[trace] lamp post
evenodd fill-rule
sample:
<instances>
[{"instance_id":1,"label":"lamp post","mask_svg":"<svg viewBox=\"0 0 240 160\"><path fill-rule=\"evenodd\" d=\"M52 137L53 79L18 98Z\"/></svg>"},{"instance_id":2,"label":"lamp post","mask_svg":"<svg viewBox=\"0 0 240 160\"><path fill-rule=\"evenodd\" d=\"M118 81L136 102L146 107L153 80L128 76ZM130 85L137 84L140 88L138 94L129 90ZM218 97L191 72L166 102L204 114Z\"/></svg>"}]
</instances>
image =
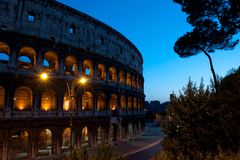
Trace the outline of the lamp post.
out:
<instances>
[{"instance_id":1,"label":"lamp post","mask_svg":"<svg viewBox=\"0 0 240 160\"><path fill-rule=\"evenodd\" d=\"M70 101L69 106L69 108L71 112L70 113L70 120L69 124L70 132L70 155L72 160L72 154L73 146L72 142L73 136L72 132L73 126L73 116L74 98L75 88L77 83L83 85L87 83L87 79L85 77L81 77L79 78L75 78L71 83L70 85L69 82L64 79L65 83L67 87L68 93L68 97L70 98L69 103ZM45 81L49 78L48 74L44 72L40 74L40 78Z\"/></svg>"}]
</instances>

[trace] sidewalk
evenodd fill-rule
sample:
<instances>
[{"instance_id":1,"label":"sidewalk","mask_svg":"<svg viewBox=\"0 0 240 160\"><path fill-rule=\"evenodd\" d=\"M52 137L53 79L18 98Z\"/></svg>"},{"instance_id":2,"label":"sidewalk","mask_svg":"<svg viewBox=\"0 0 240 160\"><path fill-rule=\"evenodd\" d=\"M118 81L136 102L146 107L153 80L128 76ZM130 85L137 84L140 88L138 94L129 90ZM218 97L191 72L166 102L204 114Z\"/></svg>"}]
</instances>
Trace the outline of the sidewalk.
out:
<instances>
[{"instance_id":1,"label":"sidewalk","mask_svg":"<svg viewBox=\"0 0 240 160\"><path fill-rule=\"evenodd\" d=\"M156 145L160 143L160 142L163 137L163 133L158 125L157 127L156 124L157 123L152 122L146 124L146 128L144 132L141 134L137 136L130 138L130 139L117 142L115 144L113 147L123 155L126 156L128 156L133 154L147 149Z\"/></svg>"}]
</instances>

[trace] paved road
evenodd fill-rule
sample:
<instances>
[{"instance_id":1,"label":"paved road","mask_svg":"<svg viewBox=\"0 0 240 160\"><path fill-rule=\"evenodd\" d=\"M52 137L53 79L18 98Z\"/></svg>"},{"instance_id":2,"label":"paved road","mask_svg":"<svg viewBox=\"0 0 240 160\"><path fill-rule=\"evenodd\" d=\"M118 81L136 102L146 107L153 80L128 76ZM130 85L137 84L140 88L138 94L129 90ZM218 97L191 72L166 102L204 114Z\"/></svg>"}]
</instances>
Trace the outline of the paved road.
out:
<instances>
[{"instance_id":1,"label":"paved road","mask_svg":"<svg viewBox=\"0 0 240 160\"><path fill-rule=\"evenodd\" d=\"M160 149L160 144L158 144L154 146L150 148L149 148L146 150L144 150L140 152L133 154L129 156L128 155L128 160L151 160L151 159Z\"/></svg>"}]
</instances>

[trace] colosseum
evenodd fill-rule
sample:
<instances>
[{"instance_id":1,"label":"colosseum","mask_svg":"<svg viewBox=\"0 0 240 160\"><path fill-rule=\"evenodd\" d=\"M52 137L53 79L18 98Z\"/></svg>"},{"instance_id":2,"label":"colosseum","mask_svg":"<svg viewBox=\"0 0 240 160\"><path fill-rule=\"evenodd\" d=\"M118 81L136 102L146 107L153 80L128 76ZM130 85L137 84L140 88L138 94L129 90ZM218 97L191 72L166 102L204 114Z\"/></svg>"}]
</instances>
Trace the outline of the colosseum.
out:
<instances>
[{"instance_id":1,"label":"colosseum","mask_svg":"<svg viewBox=\"0 0 240 160\"><path fill-rule=\"evenodd\" d=\"M0 19L0 160L32 158L62 153L72 149L77 149L84 146L94 147L102 143L110 143L117 140L126 139L139 133L144 129L144 97L143 58L136 46L120 33L107 25L79 11L53 0L0 0L0 7L1 12ZM87 82L78 83L83 76ZM45 73L45 77L41 77L41 73Z\"/></svg>"}]
</instances>

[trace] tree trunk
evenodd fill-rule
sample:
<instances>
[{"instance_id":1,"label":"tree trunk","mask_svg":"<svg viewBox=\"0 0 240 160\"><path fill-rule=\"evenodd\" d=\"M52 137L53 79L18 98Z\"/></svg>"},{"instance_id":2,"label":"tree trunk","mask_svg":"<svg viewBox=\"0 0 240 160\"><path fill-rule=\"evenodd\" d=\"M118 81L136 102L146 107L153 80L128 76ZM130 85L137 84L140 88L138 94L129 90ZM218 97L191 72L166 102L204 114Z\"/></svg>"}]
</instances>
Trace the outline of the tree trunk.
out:
<instances>
[{"instance_id":1,"label":"tree trunk","mask_svg":"<svg viewBox=\"0 0 240 160\"><path fill-rule=\"evenodd\" d=\"M214 85L216 92L217 95L219 91L218 85L219 87L218 82L216 76L216 75L213 65L211 57L206 51L203 51L206 56L208 57L210 64L211 71L213 76L214 81Z\"/></svg>"}]
</instances>

